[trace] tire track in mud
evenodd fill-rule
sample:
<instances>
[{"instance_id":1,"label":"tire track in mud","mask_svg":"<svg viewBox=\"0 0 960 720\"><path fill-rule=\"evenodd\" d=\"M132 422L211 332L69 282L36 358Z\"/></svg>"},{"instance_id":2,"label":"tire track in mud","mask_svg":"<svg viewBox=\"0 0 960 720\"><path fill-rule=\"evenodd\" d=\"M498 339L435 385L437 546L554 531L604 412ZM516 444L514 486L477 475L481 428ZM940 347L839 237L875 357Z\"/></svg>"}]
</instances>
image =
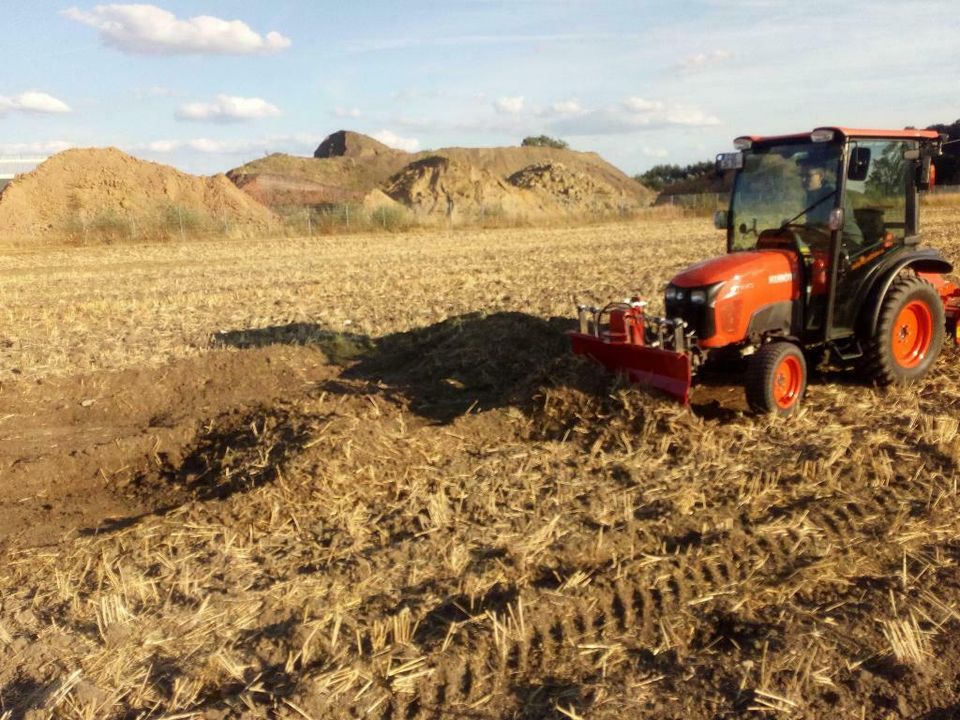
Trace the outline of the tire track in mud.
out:
<instances>
[{"instance_id":1,"label":"tire track in mud","mask_svg":"<svg viewBox=\"0 0 960 720\"><path fill-rule=\"evenodd\" d=\"M698 652L705 644L723 642L740 647L760 640L735 636L736 632L719 626L742 601L775 602L786 581L839 548L853 560L881 556L891 543L886 533L891 519L901 515L914 499L887 487L861 487L849 495L799 496L786 506L772 507L755 519L739 518L732 528L707 533L674 554L635 559L622 564L616 572L597 572L591 580L568 589L513 587L514 604L479 601L480 612L464 623L472 626L472 632L424 641L406 649L422 659L422 675L399 691L389 689L371 718L425 720L455 709L474 712L476 717L491 717L526 706L539 686L542 700L580 693L583 709L591 705L584 692L594 678L623 672L652 674L666 661L657 658L667 650L679 647L684 654ZM339 710L366 716L372 704L366 700L341 706ZM509 706L490 707L490 715L482 714L493 696ZM641 523L629 523L618 532L629 533L642 529ZM385 688L397 688L396 678L386 679ZM589 573L600 568L575 568Z\"/></svg>"},{"instance_id":2,"label":"tire track in mud","mask_svg":"<svg viewBox=\"0 0 960 720\"><path fill-rule=\"evenodd\" d=\"M387 719L429 720L457 708L475 713L475 717L496 717L541 702L543 710L552 709L555 698L577 696L583 710L590 707L589 686L598 677L652 675L669 660L662 653L677 648L683 656L718 642L739 648L776 635L774 627L722 627L738 602L750 597L762 605L776 602L785 582L831 553L844 552L850 562L881 557L892 547L901 550L888 536L890 519L900 516L914 499L888 487L861 487L856 494L799 497L786 509L772 508L755 521L740 519L732 528L703 535L680 553L625 562L616 573L600 572L590 581L568 590L516 588L517 601L505 611L484 611L471 618L475 631L452 640L425 642L415 648L429 670L401 692L390 689L370 717ZM369 701L340 706L342 712L369 713Z\"/></svg>"}]
</instances>

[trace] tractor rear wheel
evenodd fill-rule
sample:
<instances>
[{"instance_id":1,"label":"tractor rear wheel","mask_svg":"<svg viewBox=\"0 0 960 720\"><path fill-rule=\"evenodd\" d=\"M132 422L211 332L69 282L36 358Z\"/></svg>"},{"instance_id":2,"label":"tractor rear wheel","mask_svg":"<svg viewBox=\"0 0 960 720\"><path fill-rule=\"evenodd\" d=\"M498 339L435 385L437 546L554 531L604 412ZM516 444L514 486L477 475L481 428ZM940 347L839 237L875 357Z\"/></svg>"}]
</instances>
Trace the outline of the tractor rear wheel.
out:
<instances>
[{"instance_id":1,"label":"tractor rear wheel","mask_svg":"<svg viewBox=\"0 0 960 720\"><path fill-rule=\"evenodd\" d=\"M865 374L878 385L907 384L924 376L936 361L943 344L945 332L944 308L941 299L931 284L917 276L903 275L895 281L882 301L877 327L873 335L866 343L863 367Z\"/></svg>"},{"instance_id":2,"label":"tractor rear wheel","mask_svg":"<svg viewBox=\"0 0 960 720\"><path fill-rule=\"evenodd\" d=\"M796 344L786 341L776 341L765 344L752 356L745 385L747 400L750 407L756 412L785 416L790 415L796 411L805 392L807 383L807 365L803 352Z\"/></svg>"}]
</instances>

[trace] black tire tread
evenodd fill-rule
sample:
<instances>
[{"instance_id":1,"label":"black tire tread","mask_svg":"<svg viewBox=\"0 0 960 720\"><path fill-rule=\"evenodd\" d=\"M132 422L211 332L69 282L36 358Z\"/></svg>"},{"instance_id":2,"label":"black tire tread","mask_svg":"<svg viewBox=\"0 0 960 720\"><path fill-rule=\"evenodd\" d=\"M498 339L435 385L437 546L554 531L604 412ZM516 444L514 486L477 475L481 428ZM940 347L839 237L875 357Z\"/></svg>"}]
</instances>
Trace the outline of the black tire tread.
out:
<instances>
[{"instance_id":1,"label":"black tire tread","mask_svg":"<svg viewBox=\"0 0 960 720\"><path fill-rule=\"evenodd\" d=\"M799 406L806 391L808 370L806 360L803 353L798 346L791 342L783 341L775 341L762 345L751 359L747 372L745 388L748 405L754 411L760 413L784 415L792 414ZM773 398L771 384L772 375L787 354L794 354L800 359L804 374L804 378L799 397L794 405L786 410L779 407Z\"/></svg>"},{"instance_id":2,"label":"black tire tread","mask_svg":"<svg viewBox=\"0 0 960 720\"><path fill-rule=\"evenodd\" d=\"M945 320L942 302L931 284L918 276L905 274L898 277L888 290L882 301L876 330L865 344L861 370L871 381L880 386L911 383L926 374L936 361L942 347L945 333ZM907 300L923 297L931 309L933 315L934 333L927 359L916 369L905 372L893 359L889 342L892 332L892 325Z\"/></svg>"}]
</instances>

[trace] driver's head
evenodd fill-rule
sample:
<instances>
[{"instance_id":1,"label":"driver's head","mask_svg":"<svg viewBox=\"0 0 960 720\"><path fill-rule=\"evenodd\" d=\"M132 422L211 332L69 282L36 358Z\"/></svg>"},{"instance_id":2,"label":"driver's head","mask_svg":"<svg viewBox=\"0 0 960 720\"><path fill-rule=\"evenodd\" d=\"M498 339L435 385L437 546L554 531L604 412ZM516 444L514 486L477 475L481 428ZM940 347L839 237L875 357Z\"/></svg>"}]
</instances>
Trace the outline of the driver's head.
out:
<instances>
[{"instance_id":1,"label":"driver's head","mask_svg":"<svg viewBox=\"0 0 960 720\"><path fill-rule=\"evenodd\" d=\"M819 190L823 185L825 172L823 167L814 161L807 160L799 163L799 171L800 177L805 189L809 192Z\"/></svg>"}]
</instances>

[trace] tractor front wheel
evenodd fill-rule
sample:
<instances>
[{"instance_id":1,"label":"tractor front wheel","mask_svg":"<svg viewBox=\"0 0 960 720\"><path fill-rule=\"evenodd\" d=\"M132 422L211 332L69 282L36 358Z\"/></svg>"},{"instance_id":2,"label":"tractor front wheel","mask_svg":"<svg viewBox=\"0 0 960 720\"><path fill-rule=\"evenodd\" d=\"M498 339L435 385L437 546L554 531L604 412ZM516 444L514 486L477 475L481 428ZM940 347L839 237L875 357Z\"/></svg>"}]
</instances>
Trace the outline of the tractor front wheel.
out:
<instances>
[{"instance_id":1,"label":"tractor front wheel","mask_svg":"<svg viewBox=\"0 0 960 720\"><path fill-rule=\"evenodd\" d=\"M883 299L876 330L866 344L863 367L866 375L878 385L907 384L924 376L936 361L942 347L945 331L944 304L931 284L916 276L904 275L895 281Z\"/></svg>"},{"instance_id":2,"label":"tractor front wheel","mask_svg":"<svg viewBox=\"0 0 960 720\"><path fill-rule=\"evenodd\" d=\"M751 357L745 386L748 405L756 412L785 416L790 415L796 411L805 392L807 383L807 365L803 352L796 344L786 341L776 341L765 344Z\"/></svg>"}]
</instances>

